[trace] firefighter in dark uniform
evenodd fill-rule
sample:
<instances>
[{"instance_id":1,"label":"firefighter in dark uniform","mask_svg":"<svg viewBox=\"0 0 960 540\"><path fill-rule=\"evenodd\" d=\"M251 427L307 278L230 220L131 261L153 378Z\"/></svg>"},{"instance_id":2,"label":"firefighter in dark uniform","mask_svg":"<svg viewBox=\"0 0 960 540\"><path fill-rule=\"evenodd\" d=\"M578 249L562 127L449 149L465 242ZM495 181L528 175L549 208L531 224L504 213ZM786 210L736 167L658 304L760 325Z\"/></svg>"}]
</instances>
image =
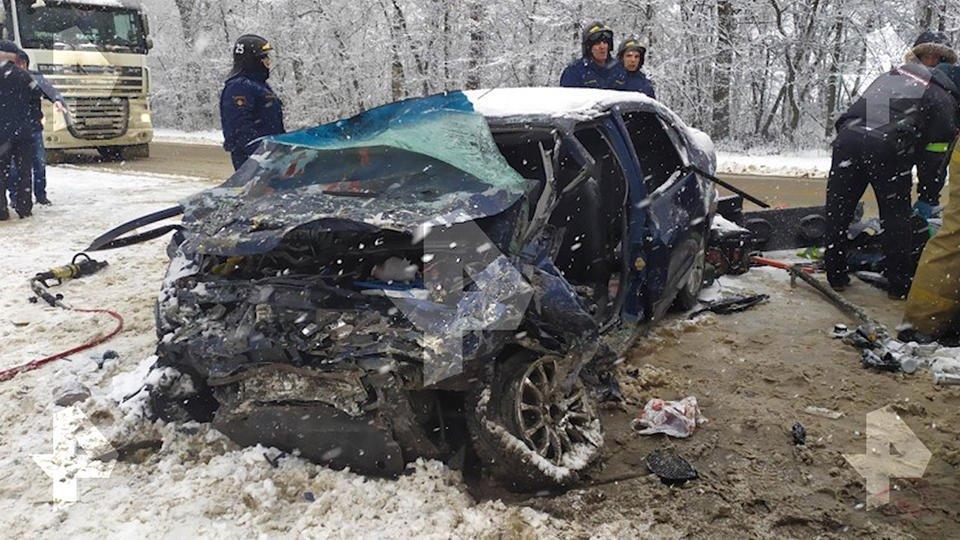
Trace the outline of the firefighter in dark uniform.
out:
<instances>
[{"instance_id":1,"label":"firefighter in dark uniform","mask_svg":"<svg viewBox=\"0 0 960 540\"><path fill-rule=\"evenodd\" d=\"M848 284L846 243L848 230L858 202L869 184L873 189L879 206L883 237L884 273L889 283L888 296L902 300L909 291L915 269L912 257L911 205L912 167L917 165L921 193L927 192L931 183L939 183L939 172L951 142L957 134L957 87L941 70L933 69L940 62L956 63L957 56L942 33L924 32L906 57L906 63L878 77L863 94L836 122L837 136L833 143L832 165L828 180L826 201L827 223L827 246L825 264L829 282L834 289L841 290Z\"/></svg>"},{"instance_id":2,"label":"firefighter in dark uniform","mask_svg":"<svg viewBox=\"0 0 960 540\"><path fill-rule=\"evenodd\" d=\"M256 150L256 141L262 137L284 133L282 102L267 83L270 73L270 53L273 49L266 39L255 35L243 35L236 41L233 52L234 64L221 95L220 108L225 150L230 152L234 168L238 169Z\"/></svg>"}]
</instances>

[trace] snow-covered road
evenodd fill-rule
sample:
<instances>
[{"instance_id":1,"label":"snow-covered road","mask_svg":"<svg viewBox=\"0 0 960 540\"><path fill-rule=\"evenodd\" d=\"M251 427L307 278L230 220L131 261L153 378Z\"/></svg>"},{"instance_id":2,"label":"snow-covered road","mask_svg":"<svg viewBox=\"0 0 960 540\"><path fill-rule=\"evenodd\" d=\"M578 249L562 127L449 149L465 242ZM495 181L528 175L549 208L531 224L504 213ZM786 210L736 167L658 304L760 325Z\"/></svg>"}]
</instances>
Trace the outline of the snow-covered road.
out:
<instances>
[{"instance_id":1,"label":"snow-covered road","mask_svg":"<svg viewBox=\"0 0 960 540\"><path fill-rule=\"evenodd\" d=\"M417 464L413 472L397 481L368 479L348 472L328 470L295 458L282 459L276 469L266 460L264 448L239 449L205 426L180 427L149 425L139 419L144 392L121 404L121 399L137 391L150 364L154 345L153 304L166 263L164 239L94 256L108 260L111 265L98 274L57 287L68 304L79 307L104 307L118 310L126 320L125 332L108 344L0 384L0 527L6 537L121 537L154 538L202 536L209 537L404 537L549 536L577 531L578 525L562 522L534 510L495 502L477 503L468 495L458 474L435 462ZM51 207L38 207L31 219L0 222L0 367L4 368L66 350L113 326L112 319L78 314L27 302L31 294L26 281L35 273L66 262L100 233L132 218L168 206L210 184L191 178L96 173L75 168L49 169ZM74 380L88 387L93 395L79 406L115 445L144 440L162 441L162 449L116 464L108 479L79 479L79 503L53 503L53 483L31 457L54 452L53 427L55 412L65 410L53 404L56 387ZM642 524L621 522L589 533L611 536ZM96 365L106 350L117 351L119 358Z\"/></svg>"}]
</instances>

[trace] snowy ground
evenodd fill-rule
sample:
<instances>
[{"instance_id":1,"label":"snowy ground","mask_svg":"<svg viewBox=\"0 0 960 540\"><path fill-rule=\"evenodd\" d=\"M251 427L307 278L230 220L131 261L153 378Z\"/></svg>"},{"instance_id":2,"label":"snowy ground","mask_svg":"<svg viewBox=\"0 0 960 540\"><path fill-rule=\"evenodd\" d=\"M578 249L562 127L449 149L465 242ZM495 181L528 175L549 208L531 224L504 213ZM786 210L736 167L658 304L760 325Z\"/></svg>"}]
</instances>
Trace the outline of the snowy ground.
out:
<instances>
[{"instance_id":1,"label":"snowy ground","mask_svg":"<svg viewBox=\"0 0 960 540\"><path fill-rule=\"evenodd\" d=\"M219 146L223 144L223 136L222 132L218 130L196 131L187 131L172 129L165 129L161 128L154 130L154 140L158 142L169 143L180 143L197 144Z\"/></svg>"},{"instance_id":2,"label":"snowy ground","mask_svg":"<svg viewBox=\"0 0 960 540\"><path fill-rule=\"evenodd\" d=\"M729 174L808 178L825 178L829 172L832 157L827 149L774 154L760 153L756 154L750 153L730 152L718 151L718 172Z\"/></svg>"},{"instance_id":3,"label":"snowy ground","mask_svg":"<svg viewBox=\"0 0 960 540\"><path fill-rule=\"evenodd\" d=\"M136 393L149 366L155 342L152 307L166 263L163 240L98 255L111 265L99 274L58 287L70 306L115 308L126 320L125 332L106 345L0 384L0 525L9 537L34 536L41 531L57 537L115 536L157 538L194 536L246 537L250 535L330 537L487 536L554 536L560 531L578 531L577 527L533 510L492 501L477 503L467 494L458 474L435 462L416 464L412 473L396 481L372 480L347 472L336 472L290 457L274 469L264 456L265 448L238 449L215 432L199 427L150 426L137 418L143 392L121 405L122 397ZM38 207L31 219L0 222L0 369L66 350L113 326L111 318L76 314L28 302L27 279L35 273L67 262L97 235L122 222L168 205L207 186L194 178L127 176L89 172L74 168L50 168L51 207ZM52 403L55 388L73 380L88 386L93 396L79 406L117 447L130 441L161 440L163 449L133 463L118 462L108 479L80 479L79 503L52 503L52 483L30 456L51 453L54 414L61 409ZM119 359L106 361L101 370L95 361L107 350L119 352ZM611 535L629 524L592 532Z\"/></svg>"},{"instance_id":4,"label":"snowy ground","mask_svg":"<svg viewBox=\"0 0 960 540\"><path fill-rule=\"evenodd\" d=\"M934 387L926 370L913 376L871 373L859 367L856 352L828 336L829 328L845 319L805 288L791 289L784 271L761 268L739 278L723 278L712 294L749 290L771 294L771 302L741 315L666 323L630 353L621 382L628 400L623 410L604 413L608 444L595 484L559 496L501 499L501 494L472 498L459 474L435 462L416 463L399 481L370 479L287 457L272 467L273 450L261 448L240 449L204 426L151 425L141 420L144 392L139 392L154 350L153 303L166 262L165 241L161 240L95 256L111 263L102 273L57 287L71 306L116 308L126 319L125 332L106 345L0 383L0 526L11 537L104 537L360 537L639 537L740 536L746 528L758 535L812 536L859 535L948 537L957 535L960 452L956 389ZM35 273L66 262L99 234L122 222L169 205L211 184L199 179L156 175L121 175L60 166L49 170L52 207L37 207L32 219L0 223L0 369L60 352L112 328L111 318L76 314L28 302L27 279ZM56 388L76 381L88 387L93 395L78 406L116 447L154 441L159 448L131 453L115 464L109 478L79 480L79 503L53 503L53 485L31 456L54 453L54 416L67 409L53 405ZM893 505L871 513L863 509L864 488L860 477L844 464L843 453L863 452L863 415L891 404L904 415L934 454L925 478L898 483ZM676 398L696 394L710 423L688 440L674 441L633 435L629 422L648 397ZM679 448L702 471L702 480L680 489L666 487L646 475L641 457L663 446ZM882 293L860 283L851 289L849 297L891 326L899 322L901 306L888 303ZM785 429L802 419L815 442L801 451L792 447ZM842 420L812 419L801 412L810 404L844 411ZM660 382L641 376L648 368L665 374ZM117 351L119 358L96 365L107 350ZM633 480L607 482L619 475L633 475Z\"/></svg>"}]
</instances>

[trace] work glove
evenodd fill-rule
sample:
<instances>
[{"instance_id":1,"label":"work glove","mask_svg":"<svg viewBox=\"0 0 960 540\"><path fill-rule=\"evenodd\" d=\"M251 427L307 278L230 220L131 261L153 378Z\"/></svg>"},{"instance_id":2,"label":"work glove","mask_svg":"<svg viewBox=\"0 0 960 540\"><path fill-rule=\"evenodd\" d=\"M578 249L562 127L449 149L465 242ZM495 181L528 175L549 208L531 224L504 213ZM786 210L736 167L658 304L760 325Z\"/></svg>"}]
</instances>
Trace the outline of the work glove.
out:
<instances>
[{"instance_id":1,"label":"work glove","mask_svg":"<svg viewBox=\"0 0 960 540\"><path fill-rule=\"evenodd\" d=\"M932 205L923 201L918 200L913 207L913 213L928 221L932 218L939 215L941 210L939 206Z\"/></svg>"}]
</instances>

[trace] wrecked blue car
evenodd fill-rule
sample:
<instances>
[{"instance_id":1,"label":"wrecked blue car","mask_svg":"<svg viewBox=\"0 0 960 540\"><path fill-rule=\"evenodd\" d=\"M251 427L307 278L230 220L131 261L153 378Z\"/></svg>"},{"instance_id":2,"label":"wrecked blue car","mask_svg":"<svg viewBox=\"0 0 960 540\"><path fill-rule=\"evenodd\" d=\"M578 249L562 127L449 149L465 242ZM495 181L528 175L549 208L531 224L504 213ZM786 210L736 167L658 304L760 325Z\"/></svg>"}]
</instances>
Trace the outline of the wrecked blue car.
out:
<instances>
[{"instance_id":1,"label":"wrecked blue car","mask_svg":"<svg viewBox=\"0 0 960 540\"><path fill-rule=\"evenodd\" d=\"M183 202L184 218L169 248L171 261L157 305L157 384L151 389L154 412L165 419L206 421L240 444L273 446L331 466L394 477L413 459L475 455L493 477L514 489L539 489L569 485L600 456L603 440L595 388L630 344L673 305L693 307L703 281L705 251L716 195L703 174L715 171L715 157L708 137L685 126L670 110L644 96L598 90L529 88L458 92L390 104L345 120L264 140L257 154L222 185Z\"/></svg>"}]
</instances>

